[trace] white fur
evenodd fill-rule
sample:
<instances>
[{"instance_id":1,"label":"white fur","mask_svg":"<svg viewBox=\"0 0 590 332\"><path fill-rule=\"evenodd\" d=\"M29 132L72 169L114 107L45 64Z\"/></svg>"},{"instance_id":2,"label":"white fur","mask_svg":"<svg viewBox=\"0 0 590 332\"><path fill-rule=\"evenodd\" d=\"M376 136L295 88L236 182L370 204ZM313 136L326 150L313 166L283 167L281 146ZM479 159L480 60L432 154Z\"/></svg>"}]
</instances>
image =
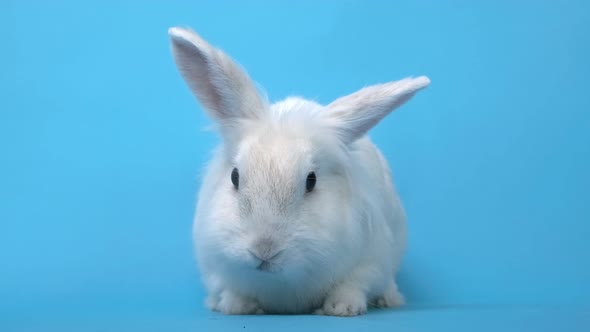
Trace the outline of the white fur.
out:
<instances>
[{"instance_id":1,"label":"white fur","mask_svg":"<svg viewBox=\"0 0 590 332\"><path fill-rule=\"evenodd\" d=\"M325 106L293 96L271 106L259 93L245 72L221 51L208 44L195 33L184 28L171 28L169 32L176 63L187 84L219 127L224 143L216 152L207 169L199 195L194 226L196 252L208 293L207 306L227 314L304 313L347 316L365 313L368 305L387 307L402 305L403 300L394 279L402 257L406 240L405 215L392 183L389 167L381 154L365 134L384 117L430 83L427 77L411 78L366 88ZM306 193L306 178L311 171L316 173L317 183L313 191ZM234 188L230 176L234 167L239 170L239 190ZM257 256L268 260L264 268Z\"/></svg>"}]
</instances>

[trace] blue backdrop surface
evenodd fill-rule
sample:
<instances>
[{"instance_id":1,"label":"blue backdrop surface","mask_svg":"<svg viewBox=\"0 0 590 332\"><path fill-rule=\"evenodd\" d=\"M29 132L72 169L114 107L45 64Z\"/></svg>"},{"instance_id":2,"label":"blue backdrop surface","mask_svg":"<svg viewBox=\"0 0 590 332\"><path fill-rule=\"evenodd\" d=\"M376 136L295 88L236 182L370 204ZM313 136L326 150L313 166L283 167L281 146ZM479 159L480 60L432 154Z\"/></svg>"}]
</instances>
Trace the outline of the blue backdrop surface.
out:
<instances>
[{"instance_id":1,"label":"blue backdrop surface","mask_svg":"<svg viewBox=\"0 0 590 332\"><path fill-rule=\"evenodd\" d=\"M503 1L473 3L468 1L209 1L5 1L0 2L0 28L3 37L0 55L0 331L97 330L180 330L224 328L262 330L323 327L354 329L360 326L422 331L443 327L499 329L590 329L590 171L590 96L587 79L590 75L590 1ZM370 134L390 162L409 219L410 241L400 280L410 306L401 311L376 312L351 320L317 317L225 317L206 311L193 256L190 230L200 172L218 138L202 129L210 124L179 76L170 55L167 28L187 24L239 61L275 101L295 93L325 103L364 86L414 75L428 75L433 84L376 127Z\"/></svg>"}]
</instances>

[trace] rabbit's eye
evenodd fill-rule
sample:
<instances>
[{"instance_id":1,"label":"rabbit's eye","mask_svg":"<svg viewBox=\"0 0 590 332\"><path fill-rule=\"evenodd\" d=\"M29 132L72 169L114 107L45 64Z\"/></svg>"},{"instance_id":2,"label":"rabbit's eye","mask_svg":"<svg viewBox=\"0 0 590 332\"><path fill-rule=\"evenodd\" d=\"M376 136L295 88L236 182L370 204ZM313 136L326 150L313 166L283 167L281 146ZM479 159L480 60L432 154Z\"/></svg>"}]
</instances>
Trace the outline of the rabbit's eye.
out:
<instances>
[{"instance_id":1,"label":"rabbit's eye","mask_svg":"<svg viewBox=\"0 0 590 332\"><path fill-rule=\"evenodd\" d=\"M231 176L231 180L236 190L239 188L239 173L236 167L232 171Z\"/></svg>"},{"instance_id":2,"label":"rabbit's eye","mask_svg":"<svg viewBox=\"0 0 590 332\"><path fill-rule=\"evenodd\" d=\"M306 192L310 192L314 189L316 182L316 176L315 172L310 172L307 177L306 182Z\"/></svg>"}]
</instances>

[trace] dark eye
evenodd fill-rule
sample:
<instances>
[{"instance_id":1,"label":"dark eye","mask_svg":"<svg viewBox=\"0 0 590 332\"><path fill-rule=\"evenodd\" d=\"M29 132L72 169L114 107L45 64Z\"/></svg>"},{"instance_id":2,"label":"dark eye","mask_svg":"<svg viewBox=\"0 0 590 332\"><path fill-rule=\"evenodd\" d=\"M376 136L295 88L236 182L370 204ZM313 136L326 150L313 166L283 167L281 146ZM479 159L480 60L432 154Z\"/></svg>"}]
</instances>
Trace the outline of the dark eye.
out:
<instances>
[{"instance_id":1,"label":"dark eye","mask_svg":"<svg viewBox=\"0 0 590 332\"><path fill-rule=\"evenodd\" d=\"M314 172L310 172L307 177L306 182L306 192L310 192L314 189L316 182L316 175Z\"/></svg>"},{"instance_id":2,"label":"dark eye","mask_svg":"<svg viewBox=\"0 0 590 332\"><path fill-rule=\"evenodd\" d=\"M239 173L236 167L232 171L231 176L231 180L236 190L239 188Z\"/></svg>"}]
</instances>

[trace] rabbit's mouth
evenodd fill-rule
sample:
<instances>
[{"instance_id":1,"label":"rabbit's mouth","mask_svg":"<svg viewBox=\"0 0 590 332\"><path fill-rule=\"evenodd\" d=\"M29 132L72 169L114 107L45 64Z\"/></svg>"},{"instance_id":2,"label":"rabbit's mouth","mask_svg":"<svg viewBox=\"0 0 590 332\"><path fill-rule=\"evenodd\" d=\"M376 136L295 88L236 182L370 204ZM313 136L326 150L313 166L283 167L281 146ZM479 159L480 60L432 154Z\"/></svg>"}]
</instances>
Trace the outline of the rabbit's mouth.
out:
<instances>
[{"instance_id":1,"label":"rabbit's mouth","mask_svg":"<svg viewBox=\"0 0 590 332\"><path fill-rule=\"evenodd\" d=\"M264 261L263 261L256 267L256 271L258 271L265 274L274 274L279 273L283 270L282 269L278 264L272 262Z\"/></svg>"},{"instance_id":2,"label":"rabbit's mouth","mask_svg":"<svg viewBox=\"0 0 590 332\"><path fill-rule=\"evenodd\" d=\"M269 273L281 271L280 266L277 262L277 257L282 253L280 252L273 256L266 259L261 259L257 257L259 259L259 263L256 267L256 270L259 271Z\"/></svg>"},{"instance_id":3,"label":"rabbit's mouth","mask_svg":"<svg viewBox=\"0 0 590 332\"><path fill-rule=\"evenodd\" d=\"M262 246L258 246L253 250L248 250L251 257L255 262L256 270L264 272L276 272L280 270L279 265L280 256L283 254L283 250L274 251L269 248L271 247Z\"/></svg>"},{"instance_id":4,"label":"rabbit's mouth","mask_svg":"<svg viewBox=\"0 0 590 332\"><path fill-rule=\"evenodd\" d=\"M263 261L255 268L259 271L268 272L272 272L272 269L273 265L271 262L267 261Z\"/></svg>"}]
</instances>

